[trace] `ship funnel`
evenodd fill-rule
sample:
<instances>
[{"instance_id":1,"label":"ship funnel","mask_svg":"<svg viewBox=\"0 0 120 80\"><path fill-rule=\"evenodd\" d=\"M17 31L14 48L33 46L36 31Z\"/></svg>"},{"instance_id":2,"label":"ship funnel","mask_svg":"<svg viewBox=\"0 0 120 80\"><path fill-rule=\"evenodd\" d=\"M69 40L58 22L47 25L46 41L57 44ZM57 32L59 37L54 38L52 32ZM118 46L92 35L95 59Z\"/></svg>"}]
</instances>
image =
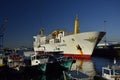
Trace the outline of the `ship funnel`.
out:
<instances>
[{"instance_id":1,"label":"ship funnel","mask_svg":"<svg viewBox=\"0 0 120 80\"><path fill-rule=\"evenodd\" d=\"M74 34L76 34L80 32L79 29L79 20L77 15L76 17L74 29Z\"/></svg>"},{"instance_id":2,"label":"ship funnel","mask_svg":"<svg viewBox=\"0 0 120 80\"><path fill-rule=\"evenodd\" d=\"M45 30L41 29L40 28L39 35L43 36L44 35L44 31Z\"/></svg>"}]
</instances>

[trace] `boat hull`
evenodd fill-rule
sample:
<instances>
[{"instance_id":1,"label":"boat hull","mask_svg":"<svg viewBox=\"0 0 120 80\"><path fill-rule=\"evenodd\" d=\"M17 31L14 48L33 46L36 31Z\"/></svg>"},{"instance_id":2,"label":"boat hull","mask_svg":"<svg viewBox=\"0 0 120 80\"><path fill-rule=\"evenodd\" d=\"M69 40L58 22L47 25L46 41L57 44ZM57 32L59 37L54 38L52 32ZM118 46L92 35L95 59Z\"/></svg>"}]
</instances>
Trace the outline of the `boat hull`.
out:
<instances>
[{"instance_id":1,"label":"boat hull","mask_svg":"<svg viewBox=\"0 0 120 80\"><path fill-rule=\"evenodd\" d=\"M64 56L69 57L67 56L72 57L76 59L90 59L91 57L91 55L85 55L73 54L64 54Z\"/></svg>"},{"instance_id":2,"label":"boat hull","mask_svg":"<svg viewBox=\"0 0 120 80\"><path fill-rule=\"evenodd\" d=\"M39 47L36 47L34 44L34 49L36 53L39 53L45 50L47 52L63 51L64 52L63 55L68 56L76 57L81 58L88 58L88 59L90 58L92 54L94 49L99 42L103 37L105 34L105 32L83 32L85 33L81 33L69 35L62 37L61 38L61 42L55 43L43 44Z\"/></svg>"},{"instance_id":3,"label":"boat hull","mask_svg":"<svg viewBox=\"0 0 120 80\"><path fill-rule=\"evenodd\" d=\"M41 65L36 65L30 67L34 69L35 69L44 73L46 70L46 64L39 64Z\"/></svg>"},{"instance_id":4,"label":"boat hull","mask_svg":"<svg viewBox=\"0 0 120 80\"><path fill-rule=\"evenodd\" d=\"M70 70L72 66L72 64L76 62L76 60L70 57L66 57L60 56L62 57L57 57L57 59L54 55L54 57L50 57L48 64L47 62L47 66L46 70L47 68L46 72L49 73L53 72L58 73L59 71L59 73L63 71Z\"/></svg>"},{"instance_id":5,"label":"boat hull","mask_svg":"<svg viewBox=\"0 0 120 80\"><path fill-rule=\"evenodd\" d=\"M74 60L66 60L68 61L60 62L60 66L68 70L69 69L71 69L71 67L74 62Z\"/></svg>"},{"instance_id":6,"label":"boat hull","mask_svg":"<svg viewBox=\"0 0 120 80\"><path fill-rule=\"evenodd\" d=\"M65 71L71 68L72 64L72 62L54 62L52 63L47 63L46 72L46 74L55 73L60 73L65 70Z\"/></svg>"},{"instance_id":7,"label":"boat hull","mask_svg":"<svg viewBox=\"0 0 120 80\"><path fill-rule=\"evenodd\" d=\"M21 66L20 69L21 72L27 74L25 73L32 74L45 74L46 70L46 64L39 64L41 65L28 66Z\"/></svg>"}]
</instances>

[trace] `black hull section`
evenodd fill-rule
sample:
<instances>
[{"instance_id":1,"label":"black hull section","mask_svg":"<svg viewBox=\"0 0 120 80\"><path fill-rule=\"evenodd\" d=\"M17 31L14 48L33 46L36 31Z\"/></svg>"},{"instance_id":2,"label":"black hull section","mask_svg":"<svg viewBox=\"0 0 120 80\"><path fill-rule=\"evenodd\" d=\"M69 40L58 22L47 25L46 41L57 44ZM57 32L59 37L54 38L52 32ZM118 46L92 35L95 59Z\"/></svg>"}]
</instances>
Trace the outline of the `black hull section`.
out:
<instances>
[{"instance_id":1,"label":"black hull section","mask_svg":"<svg viewBox=\"0 0 120 80\"><path fill-rule=\"evenodd\" d=\"M54 72L52 73L57 72L62 72L64 70L68 70L66 68L61 66L58 62L53 62L55 63L48 63L46 69L46 73L51 73Z\"/></svg>"},{"instance_id":2,"label":"black hull section","mask_svg":"<svg viewBox=\"0 0 120 80\"><path fill-rule=\"evenodd\" d=\"M44 74L44 72L40 70L39 70L36 68L34 68L30 66L24 66L26 67L22 67L20 68L20 72L22 72L24 74L28 75L39 74Z\"/></svg>"},{"instance_id":3,"label":"black hull section","mask_svg":"<svg viewBox=\"0 0 120 80\"><path fill-rule=\"evenodd\" d=\"M120 47L119 49L109 48L99 48L95 49L92 56L101 57L113 59L116 58L120 59Z\"/></svg>"}]
</instances>

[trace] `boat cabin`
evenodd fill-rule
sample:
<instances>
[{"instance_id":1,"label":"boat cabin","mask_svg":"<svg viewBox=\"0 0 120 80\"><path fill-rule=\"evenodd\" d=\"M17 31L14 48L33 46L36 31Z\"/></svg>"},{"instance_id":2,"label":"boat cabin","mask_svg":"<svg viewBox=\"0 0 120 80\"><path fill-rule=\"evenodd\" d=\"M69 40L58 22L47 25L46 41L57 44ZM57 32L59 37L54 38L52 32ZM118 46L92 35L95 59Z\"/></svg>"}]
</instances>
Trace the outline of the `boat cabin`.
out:
<instances>
[{"instance_id":1,"label":"boat cabin","mask_svg":"<svg viewBox=\"0 0 120 80\"><path fill-rule=\"evenodd\" d=\"M49 56L48 55L40 54L34 54L36 55L32 55L31 58L31 65L35 65L44 64L48 62Z\"/></svg>"},{"instance_id":2,"label":"boat cabin","mask_svg":"<svg viewBox=\"0 0 120 80\"><path fill-rule=\"evenodd\" d=\"M113 66L102 67L102 77L108 80L120 80L120 66L115 65Z\"/></svg>"}]
</instances>

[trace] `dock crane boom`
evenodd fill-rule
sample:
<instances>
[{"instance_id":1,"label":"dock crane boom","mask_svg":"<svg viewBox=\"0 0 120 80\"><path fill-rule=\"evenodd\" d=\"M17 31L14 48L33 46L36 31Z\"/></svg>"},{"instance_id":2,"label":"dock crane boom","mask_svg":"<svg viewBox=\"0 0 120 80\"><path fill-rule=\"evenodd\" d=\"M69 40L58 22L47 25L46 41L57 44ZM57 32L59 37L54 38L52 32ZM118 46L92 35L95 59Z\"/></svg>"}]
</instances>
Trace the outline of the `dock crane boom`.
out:
<instances>
[{"instance_id":1,"label":"dock crane boom","mask_svg":"<svg viewBox=\"0 0 120 80\"><path fill-rule=\"evenodd\" d=\"M3 43L4 35L6 27L8 21L7 18L5 18L0 28L0 54L4 53L3 52Z\"/></svg>"}]
</instances>

